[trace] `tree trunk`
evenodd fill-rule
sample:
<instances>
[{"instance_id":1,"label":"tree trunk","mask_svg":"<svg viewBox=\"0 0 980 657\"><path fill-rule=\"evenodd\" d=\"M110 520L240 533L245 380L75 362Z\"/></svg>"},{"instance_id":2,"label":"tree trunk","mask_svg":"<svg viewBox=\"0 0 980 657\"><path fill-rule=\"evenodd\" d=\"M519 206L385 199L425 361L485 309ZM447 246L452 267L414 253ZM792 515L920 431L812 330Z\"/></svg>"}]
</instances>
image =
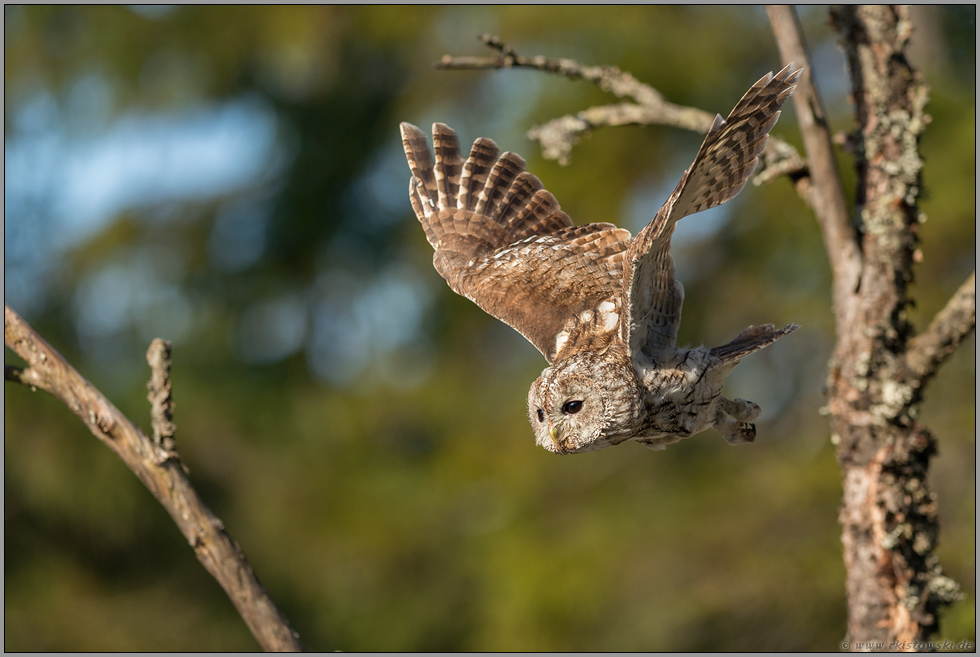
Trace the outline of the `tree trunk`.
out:
<instances>
[{"instance_id":1,"label":"tree trunk","mask_svg":"<svg viewBox=\"0 0 980 657\"><path fill-rule=\"evenodd\" d=\"M906 319L906 286L911 280L919 217L918 202L922 163L918 153L918 139L929 118L923 112L929 90L904 56L912 28L906 8L883 6L840 6L831 11L850 69L858 128L850 137L855 151L858 180L855 219L862 268L855 288L836 300L838 336L827 384L832 431L843 478L843 497L840 518L847 578L848 610L847 638L852 649L902 649L901 643L925 640L938 629L937 610L958 597L957 585L943 575L935 553L938 526L936 497L926 479L930 459L936 452L936 442L929 430L915 421L923 382L931 374L913 366L909 358L911 328Z\"/></svg>"}]
</instances>

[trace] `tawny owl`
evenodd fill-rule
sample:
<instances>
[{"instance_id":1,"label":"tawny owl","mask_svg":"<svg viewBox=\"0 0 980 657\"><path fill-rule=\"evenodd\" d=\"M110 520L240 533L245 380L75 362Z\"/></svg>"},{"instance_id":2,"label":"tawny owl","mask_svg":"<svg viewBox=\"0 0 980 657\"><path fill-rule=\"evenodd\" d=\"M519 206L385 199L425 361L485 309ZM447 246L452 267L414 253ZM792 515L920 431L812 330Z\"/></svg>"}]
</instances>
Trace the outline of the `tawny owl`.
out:
<instances>
[{"instance_id":1,"label":"tawny owl","mask_svg":"<svg viewBox=\"0 0 980 657\"><path fill-rule=\"evenodd\" d=\"M500 153L492 139L478 139L464 162L455 132L442 123L433 125L434 161L422 132L413 125L401 123L403 143L412 174L409 190L411 204L434 250L434 266L452 289L520 332L550 363L529 389L528 409L537 444L557 454L591 451L632 439L656 450L712 427L732 445L753 441L760 406L742 399L730 400L720 394L724 380L741 359L798 328L793 323L779 330L769 325L749 327L726 346L679 348L675 345L684 292L676 277L669 244L677 220L735 198L746 183L787 98L792 94L801 71L788 66L774 75L770 73L753 85L724 121L718 114L693 162L651 222L632 240L629 232L606 222L576 226L516 153Z\"/></svg>"}]
</instances>

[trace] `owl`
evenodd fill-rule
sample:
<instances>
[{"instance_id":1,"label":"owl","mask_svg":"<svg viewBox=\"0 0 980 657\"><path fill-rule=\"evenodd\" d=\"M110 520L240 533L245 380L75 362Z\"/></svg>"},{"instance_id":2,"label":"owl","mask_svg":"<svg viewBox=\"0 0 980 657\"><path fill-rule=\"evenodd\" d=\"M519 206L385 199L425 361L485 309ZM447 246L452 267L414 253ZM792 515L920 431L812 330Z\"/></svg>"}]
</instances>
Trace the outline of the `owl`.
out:
<instances>
[{"instance_id":1,"label":"owl","mask_svg":"<svg viewBox=\"0 0 980 657\"><path fill-rule=\"evenodd\" d=\"M411 124L401 123L403 145L412 175L409 187L410 202L434 251L434 267L452 289L521 333L550 363L529 389L528 411L537 444L556 454L587 452L632 440L656 450L713 427L731 445L754 442L759 405L742 399L731 400L720 394L725 379L742 358L767 346L799 327L750 326L727 344L715 348L675 346L684 295L670 252L671 235L678 219L719 205L736 196L746 183L801 72L791 64L774 75L769 73L751 87L725 120L718 114L692 163L662 207L636 237L610 223L575 225L516 153L503 153L490 138L477 139L464 161L455 132L442 123L433 124L433 158L423 133Z\"/></svg>"}]
</instances>

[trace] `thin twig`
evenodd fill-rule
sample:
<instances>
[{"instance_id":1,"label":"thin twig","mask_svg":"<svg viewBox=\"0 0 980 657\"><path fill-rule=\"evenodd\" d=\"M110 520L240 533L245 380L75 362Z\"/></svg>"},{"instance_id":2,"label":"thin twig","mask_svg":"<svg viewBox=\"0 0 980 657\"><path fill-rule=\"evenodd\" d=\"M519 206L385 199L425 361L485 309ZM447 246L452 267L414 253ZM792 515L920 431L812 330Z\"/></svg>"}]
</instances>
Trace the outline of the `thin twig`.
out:
<instances>
[{"instance_id":1,"label":"thin twig","mask_svg":"<svg viewBox=\"0 0 980 657\"><path fill-rule=\"evenodd\" d=\"M454 57L447 54L436 64L436 68L450 70L471 70L525 68L549 73L572 79L583 79L618 97L633 101L590 108L576 114L563 116L531 129L527 136L541 145L544 157L555 160L564 165L569 164L571 151L581 138L596 128L621 125L667 125L705 134L711 126L715 114L696 108L669 103L658 90L614 66L584 66L573 60L522 56L495 36L482 34L480 41L500 54L495 57ZM770 181L779 175L789 175L793 180L807 177L807 165L793 147L776 137L771 136L756 172L756 184Z\"/></svg>"},{"instance_id":2,"label":"thin twig","mask_svg":"<svg viewBox=\"0 0 980 657\"><path fill-rule=\"evenodd\" d=\"M170 367L172 343L156 338L151 343L146 354L147 361L151 368L151 377L147 385L149 391L147 398L151 405L151 425L153 429L153 441L173 457L177 457L175 438L176 427L172 419L175 405L171 395Z\"/></svg>"},{"instance_id":3,"label":"thin twig","mask_svg":"<svg viewBox=\"0 0 980 657\"><path fill-rule=\"evenodd\" d=\"M857 236L850 219L850 213L837 170L831 135L821 101L812 78L812 65L798 18L793 6L767 5L767 11L783 62L794 62L804 69L793 98L806 151L811 179L807 196L822 229L826 248L834 275L834 300L839 310L847 310L856 289L861 270L861 257L858 249ZM837 312L838 325L849 320L850 312Z\"/></svg>"},{"instance_id":4,"label":"thin twig","mask_svg":"<svg viewBox=\"0 0 980 657\"><path fill-rule=\"evenodd\" d=\"M909 373L908 382L915 388L921 388L935 373L944 360L955 351L964 338L974 331L976 320L975 270L953 295L942 310L937 314L925 332L910 341L905 357L907 369Z\"/></svg>"},{"instance_id":5,"label":"thin twig","mask_svg":"<svg viewBox=\"0 0 980 657\"><path fill-rule=\"evenodd\" d=\"M39 378L35 370L27 368L5 364L5 381L9 381L23 384L31 387L35 391L39 388L44 389L43 382Z\"/></svg>"},{"instance_id":6,"label":"thin twig","mask_svg":"<svg viewBox=\"0 0 980 657\"><path fill-rule=\"evenodd\" d=\"M621 98L629 98L642 105L655 105L664 102L663 96L652 87L637 80L630 74L614 66L584 66L571 59L554 59L541 56L529 57L518 55L513 48L505 44L496 36L484 34L479 37L484 44L500 53L498 57L453 57L447 54L435 66L440 69L457 70L519 68L527 68L551 73L571 79L584 79Z\"/></svg>"},{"instance_id":7,"label":"thin twig","mask_svg":"<svg viewBox=\"0 0 980 657\"><path fill-rule=\"evenodd\" d=\"M175 451L169 451L149 438L123 414L21 318L5 304L4 331L6 345L29 363L27 368L5 366L5 380L20 382L49 392L60 400L107 446L132 470L169 513L194 550L197 557L224 589L262 648L267 651L302 651L303 647L288 622L275 606L252 570L238 544L227 534L221 521L208 508L187 479Z\"/></svg>"}]
</instances>

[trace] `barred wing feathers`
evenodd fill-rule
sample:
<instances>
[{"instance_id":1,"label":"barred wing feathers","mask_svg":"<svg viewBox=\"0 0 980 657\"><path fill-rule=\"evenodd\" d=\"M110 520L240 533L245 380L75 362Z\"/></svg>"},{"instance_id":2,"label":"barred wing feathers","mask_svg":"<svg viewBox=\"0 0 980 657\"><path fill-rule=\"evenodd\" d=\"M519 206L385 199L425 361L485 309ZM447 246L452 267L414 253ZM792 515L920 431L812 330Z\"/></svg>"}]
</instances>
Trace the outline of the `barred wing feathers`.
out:
<instances>
[{"instance_id":1,"label":"barred wing feathers","mask_svg":"<svg viewBox=\"0 0 980 657\"><path fill-rule=\"evenodd\" d=\"M452 289L520 332L552 363L580 349L597 348L609 343L619 332L624 254L630 239L629 232L604 223L576 226L535 176L525 171L525 161L514 153L501 154L492 139L477 139L465 162L460 155L458 137L447 125L436 123L433 127L433 158L422 131L404 122L401 126L404 149L413 175L409 190L411 204L434 250L434 266Z\"/></svg>"},{"instance_id":2,"label":"barred wing feathers","mask_svg":"<svg viewBox=\"0 0 980 657\"><path fill-rule=\"evenodd\" d=\"M687 170L671 195L651 222L637 236L629 246L624 264L623 297L629 316L622 324L622 337L633 355L644 349L652 354L675 346L683 299L683 287L675 280L673 259L670 254L670 241L676 222L681 218L719 205L733 198L742 190L753 170L780 113L780 108L793 92L802 69L794 70L790 64L776 74L768 74L751 87L731 112L727 120L717 115L692 165Z\"/></svg>"}]
</instances>

